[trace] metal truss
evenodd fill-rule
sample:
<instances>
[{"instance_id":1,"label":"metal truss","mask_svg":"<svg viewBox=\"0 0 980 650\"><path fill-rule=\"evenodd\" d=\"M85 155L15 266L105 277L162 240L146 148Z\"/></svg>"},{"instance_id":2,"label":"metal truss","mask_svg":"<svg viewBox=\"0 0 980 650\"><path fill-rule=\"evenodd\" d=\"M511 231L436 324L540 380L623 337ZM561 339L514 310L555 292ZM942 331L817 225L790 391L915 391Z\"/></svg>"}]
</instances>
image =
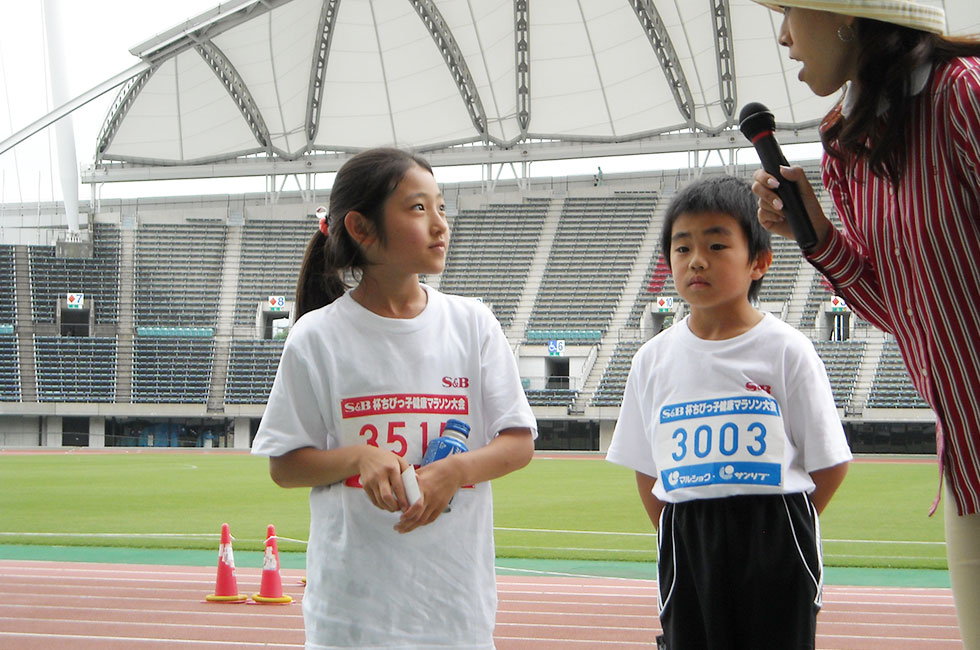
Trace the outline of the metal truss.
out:
<instances>
[{"instance_id":1,"label":"metal truss","mask_svg":"<svg viewBox=\"0 0 980 650\"><path fill-rule=\"evenodd\" d=\"M688 122L688 126L694 127L694 102L692 94L675 49L670 39L666 28L653 0L631 0L631 4L657 56L675 99L675 103Z\"/></svg>"},{"instance_id":2,"label":"metal truss","mask_svg":"<svg viewBox=\"0 0 980 650\"><path fill-rule=\"evenodd\" d=\"M306 120L307 150L311 150L318 131L327 64L340 0L324 0L321 10L317 33L318 37L318 42L315 52L315 57L311 71L309 96L307 105Z\"/></svg>"},{"instance_id":3,"label":"metal truss","mask_svg":"<svg viewBox=\"0 0 980 650\"><path fill-rule=\"evenodd\" d=\"M196 50L222 83L237 106L256 140L263 148L270 149L271 139L268 129L260 112L243 79L221 50L210 41L204 41L194 45Z\"/></svg>"},{"instance_id":4,"label":"metal truss","mask_svg":"<svg viewBox=\"0 0 980 650\"><path fill-rule=\"evenodd\" d=\"M715 35L716 58L718 65L718 74L721 106L727 119L727 125L735 124L736 91L735 78L734 46L731 27L731 17L729 0L712 0L712 16L714 21Z\"/></svg>"},{"instance_id":5,"label":"metal truss","mask_svg":"<svg viewBox=\"0 0 980 650\"><path fill-rule=\"evenodd\" d=\"M514 4L515 24L515 41L518 121L522 137L527 137L530 119L530 78L529 55L529 42L530 38L528 0L515 0Z\"/></svg>"},{"instance_id":6,"label":"metal truss","mask_svg":"<svg viewBox=\"0 0 980 650\"><path fill-rule=\"evenodd\" d=\"M474 126L483 138L487 139L487 118L474 81L456 42L444 19L432 0L410 0L411 3L439 49L455 82Z\"/></svg>"},{"instance_id":7,"label":"metal truss","mask_svg":"<svg viewBox=\"0 0 980 650\"><path fill-rule=\"evenodd\" d=\"M100 132L97 141L95 155L95 164L101 162L103 153L108 149L122 122L137 97L149 79L158 68L159 64L152 66L128 81L117 95Z\"/></svg>"}]
</instances>

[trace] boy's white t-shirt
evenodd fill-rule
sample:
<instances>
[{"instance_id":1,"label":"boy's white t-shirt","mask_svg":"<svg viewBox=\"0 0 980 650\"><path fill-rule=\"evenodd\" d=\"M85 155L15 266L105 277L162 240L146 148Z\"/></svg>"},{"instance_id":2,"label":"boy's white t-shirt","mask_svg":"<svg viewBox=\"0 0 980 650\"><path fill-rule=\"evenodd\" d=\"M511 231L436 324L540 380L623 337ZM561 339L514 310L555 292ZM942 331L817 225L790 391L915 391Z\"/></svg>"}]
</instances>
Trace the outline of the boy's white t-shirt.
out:
<instances>
[{"instance_id":1,"label":"boy's white t-shirt","mask_svg":"<svg viewBox=\"0 0 980 650\"><path fill-rule=\"evenodd\" d=\"M279 456L303 446L324 449L370 443L394 451L416 466L421 462L425 442L439 436L444 421L454 417L470 424L469 450L487 445L500 430L514 427L529 428L536 437L536 422L523 391L513 354L493 313L476 300L447 295L423 285L429 300L421 315L411 319L387 319L368 311L346 294L333 303L299 318L287 339L269 401L251 450L254 455ZM307 584L303 601L307 647L493 648L496 599L491 488L489 482L458 490L450 510L432 523L403 535L392 530L400 515L373 506L364 491L350 480L310 490L311 523L307 560Z\"/></svg>"},{"instance_id":2,"label":"boy's white t-shirt","mask_svg":"<svg viewBox=\"0 0 980 650\"><path fill-rule=\"evenodd\" d=\"M663 502L674 502L748 494L809 493L815 487L808 473L836 465L852 458L836 408L825 366L807 337L769 313L748 332L727 340L704 340L691 333L686 317L644 344L634 356L627 381L621 411L606 459L657 479L652 493Z\"/></svg>"}]
</instances>

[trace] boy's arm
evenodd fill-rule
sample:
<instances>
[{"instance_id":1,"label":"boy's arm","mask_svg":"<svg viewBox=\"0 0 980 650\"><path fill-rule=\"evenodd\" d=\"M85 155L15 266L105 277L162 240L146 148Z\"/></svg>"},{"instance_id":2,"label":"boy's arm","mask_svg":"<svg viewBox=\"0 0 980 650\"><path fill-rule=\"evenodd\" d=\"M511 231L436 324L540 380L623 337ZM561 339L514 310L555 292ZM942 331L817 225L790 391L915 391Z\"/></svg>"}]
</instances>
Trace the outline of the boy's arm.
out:
<instances>
[{"instance_id":1,"label":"boy's arm","mask_svg":"<svg viewBox=\"0 0 980 650\"><path fill-rule=\"evenodd\" d=\"M834 466L810 472L810 476L816 486L814 490L810 495L810 499L819 514L822 513L836 491L843 481L848 470L848 461Z\"/></svg>"},{"instance_id":2,"label":"boy's arm","mask_svg":"<svg viewBox=\"0 0 980 650\"><path fill-rule=\"evenodd\" d=\"M659 528L660 515L666 503L655 496L652 491L657 479L638 471L635 472L637 486L640 497L646 511L655 529Z\"/></svg>"}]
</instances>

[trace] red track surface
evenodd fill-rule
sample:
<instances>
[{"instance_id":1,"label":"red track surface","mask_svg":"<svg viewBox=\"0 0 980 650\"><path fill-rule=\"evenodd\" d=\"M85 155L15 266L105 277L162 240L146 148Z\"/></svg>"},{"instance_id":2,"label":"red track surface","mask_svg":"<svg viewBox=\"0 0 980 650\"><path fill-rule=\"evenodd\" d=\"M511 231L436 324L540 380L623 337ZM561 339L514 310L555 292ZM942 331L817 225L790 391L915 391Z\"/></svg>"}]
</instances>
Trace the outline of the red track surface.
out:
<instances>
[{"instance_id":1,"label":"red track surface","mask_svg":"<svg viewBox=\"0 0 980 650\"><path fill-rule=\"evenodd\" d=\"M283 590L296 601L291 605L222 604L206 603L203 598L214 591L215 569L107 564L0 561L0 648L28 650L62 647L84 650L174 648L302 648L301 571L283 570ZM602 648L650 648L660 627L656 615L656 584L652 581L581 577L524 577L502 576L498 578L499 604L495 637L498 650L534 650ZM885 649L922 650L962 648L949 589L853 587L827 586L824 595L824 608L818 619L817 649ZM238 590L250 594L258 589L261 570L237 568Z\"/></svg>"}]
</instances>

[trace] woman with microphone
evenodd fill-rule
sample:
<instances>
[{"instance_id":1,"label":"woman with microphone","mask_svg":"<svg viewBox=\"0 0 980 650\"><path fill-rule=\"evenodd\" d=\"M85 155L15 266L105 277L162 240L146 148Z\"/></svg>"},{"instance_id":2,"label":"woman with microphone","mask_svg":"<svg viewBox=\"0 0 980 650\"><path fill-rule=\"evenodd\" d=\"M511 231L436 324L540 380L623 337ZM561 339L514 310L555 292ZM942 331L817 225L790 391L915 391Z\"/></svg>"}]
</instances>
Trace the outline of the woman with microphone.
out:
<instances>
[{"instance_id":1,"label":"woman with microphone","mask_svg":"<svg viewBox=\"0 0 980 650\"><path fill-rule=\"evenodd\" d=\"M801 167L781 168L783 178L797 183L819 243L805 254L809 262L822 272L857 315L895 336L914 385L937 414L937 450L945 484L947 556L961 633L967 650L980 648L980 349L980 108L980 40L947 38L945 15L939 0L785 0L778 5L759 2L784 14L778 40L802 66L799 76L820 97L845 89L842 99L824 119L821 128L824 151L822 180L845 227L838 231L826 217ZM773 233L792 237L776 190L780 182L761 169L754 175L760 223Z\"/></svg>"}]
</instances>

